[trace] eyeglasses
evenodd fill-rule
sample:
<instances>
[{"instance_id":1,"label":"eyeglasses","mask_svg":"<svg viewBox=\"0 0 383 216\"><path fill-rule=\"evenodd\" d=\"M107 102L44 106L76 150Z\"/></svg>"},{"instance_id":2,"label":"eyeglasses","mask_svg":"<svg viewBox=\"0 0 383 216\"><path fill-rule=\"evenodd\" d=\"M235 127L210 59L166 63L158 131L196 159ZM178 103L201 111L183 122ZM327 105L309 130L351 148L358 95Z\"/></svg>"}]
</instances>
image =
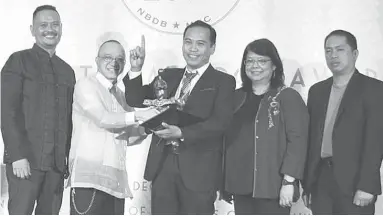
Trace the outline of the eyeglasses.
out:
<instances>
[{"instance_id":1,"label":"eyeglasses","mask_svg":"<svg viewBox=\"0 0 383 216\"><path fill-rule=\"evenodd\" d=\"M102 56L104 57L99 56L98 58L101 58L103 61L107 63L111 63L111 62L115 61L120 64L124 64L125 63L125 59L120 57L114 58L110 56Z\"/></svg>"},{"instance_id":2,"label":"eyeglasses","mask_svg":"<svg viewBox=\"0 0 383 216\"><path fill-rule=\"evenodd\" d=\"M268 62L272 60L270 59L246 59L245 61L244 59L244 64L247 66L253 66L255 62L260 66L262 67L266 65L267 63Z\"/></svg>"}]
</instances>

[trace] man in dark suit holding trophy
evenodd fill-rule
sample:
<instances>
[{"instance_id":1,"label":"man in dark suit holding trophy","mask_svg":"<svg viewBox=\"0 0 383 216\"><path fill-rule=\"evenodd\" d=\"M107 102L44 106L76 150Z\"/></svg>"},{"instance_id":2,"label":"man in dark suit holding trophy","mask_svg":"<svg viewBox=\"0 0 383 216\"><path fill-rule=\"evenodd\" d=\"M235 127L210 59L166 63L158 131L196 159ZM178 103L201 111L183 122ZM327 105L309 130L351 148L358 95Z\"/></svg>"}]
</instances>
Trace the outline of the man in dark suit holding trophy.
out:
<instances>
[{"instance_id":1,"label":"man in dark suit holding trophy","mask_svg":"<svg viewBox=\"0 0 383 216\"><path fill-rule=\"evenodd\" d=\"M213 214L216 194L221 182L223 137L223 133L228 126L232 117L233 109L233 95L235 88L235 80L233 76L221 72L214 69L209 62L210 56L215 52L216 32L212 26L201 21L196 21L185 29L183 37L183 55L187 64L185 68L165 69L161 76L167 85L167 91L169 98L181 99L184 101L183 112L195 116L201 120L196 123L188 124L181 126L163 123L163 128L154 132L148 156L144 177L147 181L152 181L152 214ZM142 86L142 76L130 80L128 76L124 80L127 92L132 92L126 95L127 101L130 106L142 106L144 99L155 99L154 85L155 81L148 85ZM131 58L143 63L145 52L136 52L137 49L131 52ZM179 144L179 148L174 148L173 144Z\"/></svg>"}]
</instances>

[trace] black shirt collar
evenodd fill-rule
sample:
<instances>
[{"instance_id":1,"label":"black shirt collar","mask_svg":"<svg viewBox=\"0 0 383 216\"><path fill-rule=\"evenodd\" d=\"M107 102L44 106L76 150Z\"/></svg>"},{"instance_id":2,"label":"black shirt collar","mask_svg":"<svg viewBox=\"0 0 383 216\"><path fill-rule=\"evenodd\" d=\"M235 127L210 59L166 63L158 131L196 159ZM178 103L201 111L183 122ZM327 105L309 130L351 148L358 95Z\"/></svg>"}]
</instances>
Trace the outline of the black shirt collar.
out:
<instances>
[{"instance_id":1,"label":"black shirt collar","mask_svg":"<svg viewBox=\"0 0 383 216\"><path fill-rule=\"evenodd\" d=\"M48 52L43 49L35 43L32 48L32 50L38 53L38 54L43 56L44 57L50 58L50 56ZM52 58L56 56L55 52L54 54L53 52Z\"/></svg>"}]
</instances>

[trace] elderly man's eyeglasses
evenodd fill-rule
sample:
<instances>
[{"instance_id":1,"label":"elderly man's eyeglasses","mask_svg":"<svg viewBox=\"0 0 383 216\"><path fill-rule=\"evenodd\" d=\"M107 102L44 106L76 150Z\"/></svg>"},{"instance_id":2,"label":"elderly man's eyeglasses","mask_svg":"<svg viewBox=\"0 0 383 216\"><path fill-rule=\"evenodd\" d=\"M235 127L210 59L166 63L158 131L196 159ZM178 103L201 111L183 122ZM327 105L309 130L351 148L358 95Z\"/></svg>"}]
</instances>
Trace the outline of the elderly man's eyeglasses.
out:
<instances>
[{"instance_id":1,"label":"elderly man's eyeglasses","mask_svg":"<svg viewBox=\"0 0 383 216\"><path fill-rule=\"evenodd\" d=\"M270 60L271 62L271 59L246 59L245 61L244 59L244 64L247 66L252 66L256 63L260 66L262 67L266 65Z\"/></svg>"},{"instance_id":2,"label":"elderly man's eyeglasses","mask_svg":"<svg viewBox=\"0 0 383 216\"><path fill-rule=\"evenodd\" d=\"M103 61L107 63L111 63L111 62L115 61L120 64L124 64L125 63L125 59L121 57L114 58L110 56L99 56L98 58L102 59Z\"/></svg>"}]
</instances>

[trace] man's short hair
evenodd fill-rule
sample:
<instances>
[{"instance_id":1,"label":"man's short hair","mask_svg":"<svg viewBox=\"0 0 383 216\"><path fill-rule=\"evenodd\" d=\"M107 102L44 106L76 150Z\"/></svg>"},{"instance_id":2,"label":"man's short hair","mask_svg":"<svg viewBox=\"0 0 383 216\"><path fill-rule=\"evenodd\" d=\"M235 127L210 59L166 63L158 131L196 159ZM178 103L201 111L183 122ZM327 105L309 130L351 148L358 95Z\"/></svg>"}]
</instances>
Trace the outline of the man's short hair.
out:
<instances>
[{"instance_id":1,"label":"man's short hair","mask_svg":"<svg viewBox=\"0 0 383 216\"><path fill-rule=\"evenodd\" d=\"M42 6L38 6L33 13L33 20L34 20L38 12L39 13L40 11L47 10L51 10L56 12L59 16L60 18L60 16L56 8L57 7L55 7L51 5L40 5Z\"/></svg>"},{"instance_id":2,"label":"man's short hair","mask_svg":"<svg viewBox=\"0 0 383 216\"><path fill-rule=\"evenodd\" d=\"M355 36L349 32L344 30L339 29L331 32L327 35L324 41L324 47L329 37L334 36L342 36L346 38L346 41L349 46L354 50L357 50L357 41Z\"/></svg>"},{"instance_id":3,"label":"man's short hair","mask_svg":"<svg viewBox=\"0 0 383 216\"><path fill-rule=\"evenodd\" d=\"M198 20L188 25L185 29L183 35L184 38L187 31L187 30L193 27L201 27L209 29L210 33L210 39L211 45L215 45L216 41L216 31L211 25L200 20Z\"/></svg>"}]
</instances>

